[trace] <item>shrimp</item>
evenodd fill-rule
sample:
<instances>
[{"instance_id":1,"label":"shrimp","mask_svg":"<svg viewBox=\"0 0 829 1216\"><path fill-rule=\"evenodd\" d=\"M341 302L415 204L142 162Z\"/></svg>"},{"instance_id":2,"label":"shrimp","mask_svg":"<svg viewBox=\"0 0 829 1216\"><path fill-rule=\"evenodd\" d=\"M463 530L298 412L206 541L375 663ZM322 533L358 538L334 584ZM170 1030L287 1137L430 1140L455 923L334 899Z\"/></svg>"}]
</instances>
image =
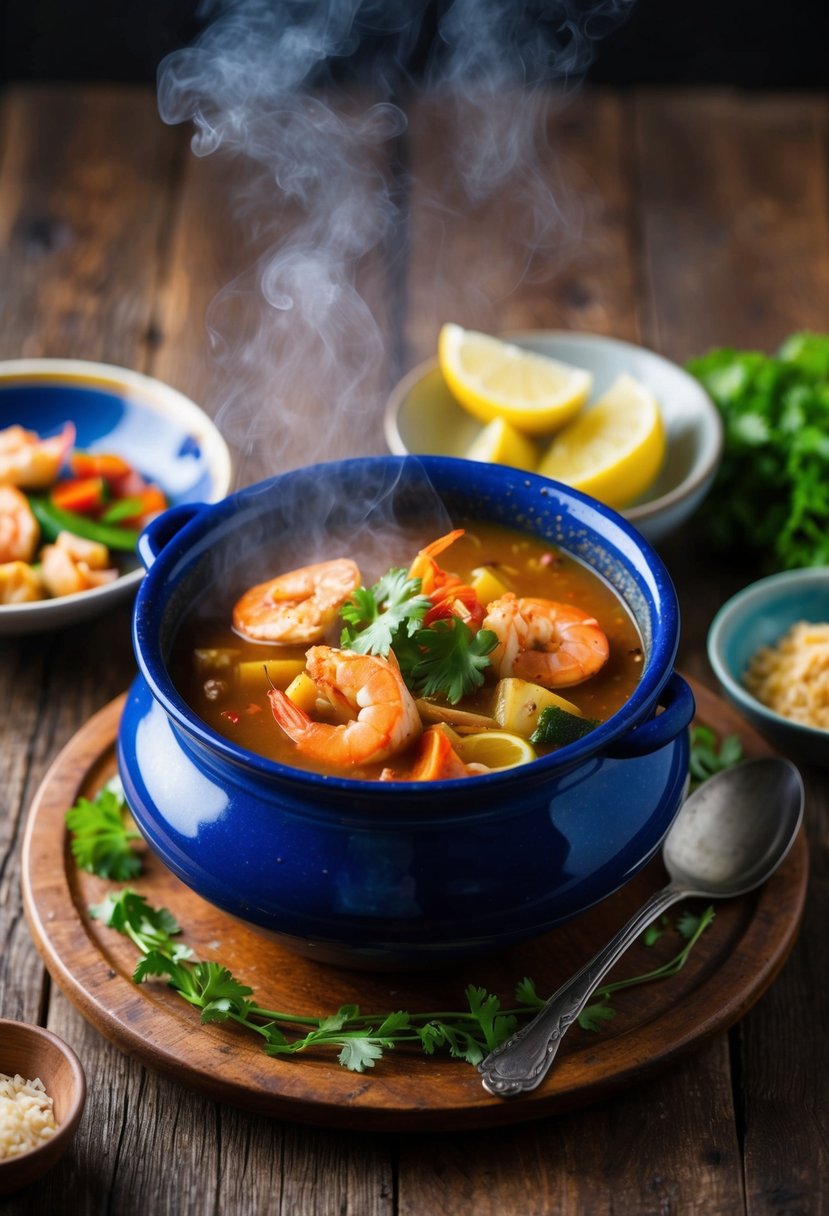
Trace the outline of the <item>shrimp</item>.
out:
<instances>
[{"instance_id":1,"label":"shrimp","mask_svg":"<svg viewBox=\"0 0 829 1216\"><path fill-rule=\"evenodd\" d=\"M456 529L434 541L419 551L410 566L408 573L409 578L419 578L421 582L421 593L431 599L433 606L424 617L424 626L428 627L437 619L458 616L475 631L479 628L485 611L472 587L463 583L459 577L442 569L434 559L464 534L464 529Z\"/></svg>"},{"instance_id":2,"label":"shrimp","mask_svg":"<svg viewBox=\"0 0 829 1216\"><path fill-rule=\"evenodd\" d=\"M595 675L609 658L609 643L595 617L572 605L540 598L518 598L510 591L488 605L482 628L493 630L500 641L489 657L493 666L501 677L515 676L551 688L575 685Z\"/></svg>"},{"instance_id":3,"label":"shrimp","mask_svg":"<svg viewBox=\"0 0 829 1216\"><path fill-rule=\"evenodd\" d=\"M401 751L421 734L422 725L415 703L404 683L397 664L392 655L388 658L314 645L306 653L306 671L317 686L318 699L328 702L341 718L345 712L351 715L350 720L337 724L315 721L278 689L271 689L268 694L275 721L296 745L298 751L310 759L341 769L381 761Z\"/></svg>"},{"instance_id":4,"label":"shrimp","mask_svg":"<svg viewBox=\"0 0 829 1216\"><path fill-rule=\"evenodd\" d=\"M0 562L5 563L16 561L30 562L34 556L40 536L40 528L33 514L26 496L12 485L0 485Z\"/></svg>"},{"instance_id":5,"label":"shrimp","mask_svg":"<svg viewBox=\"0 0 829 1216\"><path fill-rule=\"evenodd\" d=\"M345 557L300 568L254 586L243 594L233 608L233 626L238 633L253 640L287 644L306 644L320 641L333 623L342 604L361 583L361 575L356 563Z\"/></svg>"},{"instance_id":6,"label":"shrimp","mask_svg":"<svg viewBox=\"0 0 829 1216\"><path fill-rule=\"evenodd\" d=\"M76 431L74 423L66 422L60 434L43 440L35 432L27 430L19 425L13 425L0 431L0 484L9 485L30 489L45 488L55 481L66 456L75 441Z\"/></svg>"},{"instance_id":7,"label":"shrimp","mask_svg":"<svg viewBox=\"0 0 829 1216\"><path fill-rule=\"evenodd\" d=\"M7 605L39 601L44 598L44 589L37 569L26 562L17 560L11 562L0 564L0 604Z\"/></svg>"},{"instance_id":8,"label":"shrimp","mask_svg":"<svg viewBox=\"0 0 829 1216\"><path fill-rule=\"evenodd\" d=\"M82 538L64 530L58 536L54 544L44 546L41 552L41 576L43 584L51 596L59 597L87 590L114 581L118 576L118 570L109 566L110 558L109 551L105 545Z\"/></svg>"}]
</instances>

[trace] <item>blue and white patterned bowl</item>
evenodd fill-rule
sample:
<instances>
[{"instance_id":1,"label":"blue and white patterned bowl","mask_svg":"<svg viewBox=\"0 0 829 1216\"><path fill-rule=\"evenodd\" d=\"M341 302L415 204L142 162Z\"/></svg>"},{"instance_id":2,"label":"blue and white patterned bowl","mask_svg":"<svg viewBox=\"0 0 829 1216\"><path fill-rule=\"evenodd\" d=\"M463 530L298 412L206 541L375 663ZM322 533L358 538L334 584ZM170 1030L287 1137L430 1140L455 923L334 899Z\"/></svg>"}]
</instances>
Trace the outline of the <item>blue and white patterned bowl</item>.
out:
<instances>
[{"instance_id":1,"label":"blue and white patterned bowl","mask_svg":"<svg viewBox=\"0 0 829 1216\"><path fill-rule=\"evenodd\" d=\"M161 382L132 370L86 361L51 359L25 359L0 363L0 429L17 423L44 436L58 432L66 421L73 422L77 431L75 446L83 450L118 453L164 490L171 504L218 501L228 492L231 482L231 460L227 446L208 416L186 396ZM0 606L0 634L21 634L63 627L100 613L135 592L144 572L137 558L130 560L121 576L111 584L72 595L28 604Z\"/></svg>"}]
</instances>

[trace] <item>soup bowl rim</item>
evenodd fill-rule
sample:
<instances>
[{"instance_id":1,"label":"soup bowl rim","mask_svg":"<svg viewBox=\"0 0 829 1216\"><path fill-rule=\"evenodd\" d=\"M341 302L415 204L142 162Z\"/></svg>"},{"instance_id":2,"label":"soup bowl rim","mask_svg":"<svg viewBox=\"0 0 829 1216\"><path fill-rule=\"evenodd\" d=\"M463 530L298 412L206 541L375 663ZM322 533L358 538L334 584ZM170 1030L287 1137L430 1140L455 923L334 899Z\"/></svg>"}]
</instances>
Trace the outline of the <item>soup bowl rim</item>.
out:
<instances>
[{"instance_id":1,"label":"soup bowl rim","mask_svg":"<svg viewBox=\"0 0 829 1216\"><path fill-rule=\"evenodd\" d=\"M662 626L654 635L641 678L628 699L610 718L581 739L524 765L468 777L461 783L454 779L425 782L396 780L392 783L328 775L289 766L234 743L204 722L180 694L169 672L161 641L161 624L170 593L155 588L160 582L163 589L198 540L227 521L245 504L293 477L308 476L316 469L355 467L366 462L390 468L418 464L438 475L466 465L479 483L483 472L478 466L456 457L409 455L382 455L321 462L288 471L246 487L213 504L192 504L167 512L157 521L163 529L166 517L173 530L157 553L151 553L147 540L155 525L146 529L140 550L148 570L139 588L133 615L133 645L138 666L152 696L191 744L259 780L270 780L300 796L303 792L388 801L390 784L396 801L426 802L427 797L463 787L462 804L474 791L529 787L544 782L602 753L652 713L672 672L679 641L679 604L668 571L649 541L621 515L592 498L559 482L498 465L483 471L508 485L510 477L528 490L555 494L593 512L597 521L611 521L643 557L659 591L650 597L658 605Z\"/></svg>"}]
</instances>

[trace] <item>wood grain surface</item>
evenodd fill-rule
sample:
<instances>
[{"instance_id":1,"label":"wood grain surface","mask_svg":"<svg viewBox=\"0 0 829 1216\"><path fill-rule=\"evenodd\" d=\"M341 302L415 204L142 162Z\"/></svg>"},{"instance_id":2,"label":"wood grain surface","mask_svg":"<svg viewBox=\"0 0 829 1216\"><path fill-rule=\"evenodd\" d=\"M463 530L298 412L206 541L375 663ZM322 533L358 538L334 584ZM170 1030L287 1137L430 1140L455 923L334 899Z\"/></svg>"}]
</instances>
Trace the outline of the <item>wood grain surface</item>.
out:
<instances>
[{"instance_id":1,"label":"wood grain surface","mask_svg":"<svg viewBox=\"0 0 829 1216\"><path fill-rule=\"evenodd\" d=\"M0 1201L0 1211L45 1216L111 1213L392 1216L456 1215L593 1216L824 1214L829 1211L828 1025L829 779L823 769L805 769L811 876L800 935L780 976L740 1022L657 1075L587 1108L517 1126L439 1134L360 1133L263 1118L179 1086L107 1042L50 980L23 921L20 851L28 809L51 763L80 728L128 685L134 673L128 605L57 635L0 639L0 698L4 707L0 791L0 1013L47 1025L76 1047L91 1081L86 1111L70 1153L23 1197ZM799 327L829 332L829 100L824 96L743 94L729 91L631 90L621 93L575 93L545 110L545 181L562 223L536 232L506 193L469 213L470 199L458 194L439 108L425 99L409 107L409 130L385 147L383 167L403 219L366 264L385 336L373 394L366 380L364 415L347 438L381 451L381 398L399 375L431 351L442 320L497 329L567 326L633 338L681 362L715 344L770 349ZM250 214L243 240L234 177L226 162L191 155L188 130L161 125L152 90L95 86L9 88L0 99L0 355L98 358L160 375L219 415L233 376L205 312L230 283L247 283L256 254L254 234L290 235L291 216ZM760 572L747 560L714 554L697 517L660 547L678 590L682 613L680 667L713 688L705 651L706 630L720 603ZM256 429L238 437L239 474L287 466L297 448L258 450ZM326 453L338 428L323 412L313 429L313 455ZM267 378L253 400L267 401Z\"/></svg>"},{"instance_id":2,"label":"wood grain surface","mask_svg":"<svg viewBox=\"0 0 829 1216\"><path fill-rule=\"evenodd\" d=\"M76 868L63 820L78 796L92 797L115 771L114 745L124 697L101 709L58 756L34 799L21 855L24 907L31 934L53 978L92 1024L117 1045L174 1081L189 1085L210 1096L259 1113L328 1126L391 1131L456 1130L520 1122L592 1102L636 1083L742 1017L779 972L796 937L806 892L808 857L803 831L779 872L756 894L717 905L715 922L678 978L640 988L613 1002L618 1014L602 1033L571 1031L547 1083L515 1102L487 1095L471 1066L402 1051L387 1055L373 1071L356 1076L318 1053L286 1062L266 1058L257 1042L233 1026L199 1027L198 1014L160 982L136 986L130 977L138 958L131 943L95 921L87 911L115 887ZM542 937L494 955L435 972L373 976L327 967L299 957L217 910L189 890L145 850L141 877L130 884L154 906L171 909L197 959L217 959L254 992L263 1007L321 1017L348 1003L382 1015L398 1008L417 1011L463 1007L463 991L470 982L497 993L507 1008L518 980L531 975L540 993L551 993L593 955L666 878L660 864L654 864L599 907ZM701 690L708 725L720 738L739 729L746 754L765 754L763 740L739 724L721 700ZM666 932L660 946L632 948L611 979L650 970L681 949L681 937Z\"/></svg>"}]
</instances>

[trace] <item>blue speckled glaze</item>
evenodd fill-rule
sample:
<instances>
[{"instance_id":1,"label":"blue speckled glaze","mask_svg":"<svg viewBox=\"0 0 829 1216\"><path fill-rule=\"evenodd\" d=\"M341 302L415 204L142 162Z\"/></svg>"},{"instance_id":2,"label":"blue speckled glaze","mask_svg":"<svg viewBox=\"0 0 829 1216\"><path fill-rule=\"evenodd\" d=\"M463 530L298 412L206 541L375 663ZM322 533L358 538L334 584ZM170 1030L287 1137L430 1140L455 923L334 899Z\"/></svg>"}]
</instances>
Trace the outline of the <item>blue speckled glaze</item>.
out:
<instances>
[{"instance_id":1,"label":"blue speckled glaze","mask_svg":"<svg viewBox=\"0 0 829 1216\"><path fill-rule=\"evenodd\" d=\"M134 643L141 673L130 692L119 732L118 759L127 799L149 844L178 877L212 903L319 959L357 966L423 965L493 949L544 931L618 890L656 852L678 808L687 774L691 692L673 670L680 626L675 593L663 564L645 540L617 514L555 483L519 472L446 458L380 457L334 463L283 475L202 510L186 511L145 534L141 552L150 568L138 592L134 617ZM233 584L242 549L251 541L278 554L303 522L332 520L350 528L358 519L378 531L391 510L397 519L438 514L448 519L489 517L547 539L580 557L612 583L630 606L645 641L646 661L640 683L626 706L589 736L529 766L457 782L376 784L300 772L248 752L209 729L180 698L166 670L171 646L194 597L214 586L247 585L241 572Z\"/></svg>"}]
</instances>

